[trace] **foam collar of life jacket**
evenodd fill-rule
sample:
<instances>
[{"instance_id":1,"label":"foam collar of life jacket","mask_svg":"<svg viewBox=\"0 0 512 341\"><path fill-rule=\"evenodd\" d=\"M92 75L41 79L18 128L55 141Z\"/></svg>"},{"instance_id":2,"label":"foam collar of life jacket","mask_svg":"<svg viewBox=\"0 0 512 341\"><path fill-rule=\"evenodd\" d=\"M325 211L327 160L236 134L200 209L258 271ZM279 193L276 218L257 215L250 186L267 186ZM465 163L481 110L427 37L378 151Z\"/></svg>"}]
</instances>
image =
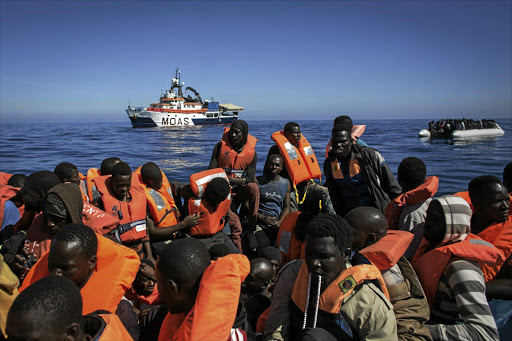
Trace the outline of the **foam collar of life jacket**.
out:
<instances>
[{"instance_id":1,"label":"foam collar of life jacket","mask_svg":"<svg viewBox=\"0 0 512 341\"><path fill-rule=\"evenodd\" d=\"M250 263L246 256L241 254L230 254L212 262L210 266L205 270L201 280L195 304L185 318L183 314L172 314L168 313L162 325L159 336L158 341L173 340L187 341L200 340L227 340L236 317L240 294L241 284L250 272Z\"/></svg>"},{"instance_id":2,"label":"foam collar of life jacket","mask_svg":"<svg viewBox=\"0 0 512 341\"><path fill-rule=\"evenodd\" d=\"M99 310L106 310L114 314L120 301L124 294L131 286L139 269L140 263L140 259L136 252L111 240L97 234L98 241L97 262L95 269L87 282L80 290L83 302L83 314L87 314ZM24 280L20 288L20 292L36 281L50 275L48 268L48 252L40 258L36 264L31 268Z\"/></svg>"},{"instance_id":3,"label":"foam collar of life jacket","mask_svg":"<svg viewBox=\"0 0 512 341\"><path fill-rule=\"evenodd\" d=\"M387 270L394 266L405 253L410 244L414 238L414 234L406 231L394 230L388 230L387 235L375 243L361 250L360 253L370 260L378 269L382 271Z\"/></svg>"}]
</instances>

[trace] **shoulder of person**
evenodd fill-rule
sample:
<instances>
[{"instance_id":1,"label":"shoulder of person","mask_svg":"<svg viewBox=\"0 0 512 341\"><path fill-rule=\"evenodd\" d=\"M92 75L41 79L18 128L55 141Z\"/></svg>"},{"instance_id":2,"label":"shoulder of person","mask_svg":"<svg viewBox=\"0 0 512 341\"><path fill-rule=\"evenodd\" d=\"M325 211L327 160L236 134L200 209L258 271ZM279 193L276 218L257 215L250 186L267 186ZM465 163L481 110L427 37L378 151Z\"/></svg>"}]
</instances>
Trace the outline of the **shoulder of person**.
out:
<instances>
[{"instance_id":1,"label":"shoulder of person","mask_svg":"<svg viewBox=\"0 0 512 341\"><path fill-rule=\"evenodd\" d=\"M286 264L281 268L276 276L276 283L279 278L283 278L283 280L289 280L293 278L294 281L296 277L297 277L300 269L303 263L303 259L297 259L299 260L294 260L289 262Z\"/></svg>"},{"instance_id":2,"label":"shoulder of person","mask_svg":"<svg viewBox=\"0 0 512 341\"><path fill-rule=\"evenodd\" d=\"M343 301L342 307L350 302L355 303L359 306L370 307L376 308L379 305L384 307L388 310L393 310L393 306L382 290L373 283L369 281L365 281L357 286L356 287L349 296L346 297Z\"/></svg>"}]
</instances>

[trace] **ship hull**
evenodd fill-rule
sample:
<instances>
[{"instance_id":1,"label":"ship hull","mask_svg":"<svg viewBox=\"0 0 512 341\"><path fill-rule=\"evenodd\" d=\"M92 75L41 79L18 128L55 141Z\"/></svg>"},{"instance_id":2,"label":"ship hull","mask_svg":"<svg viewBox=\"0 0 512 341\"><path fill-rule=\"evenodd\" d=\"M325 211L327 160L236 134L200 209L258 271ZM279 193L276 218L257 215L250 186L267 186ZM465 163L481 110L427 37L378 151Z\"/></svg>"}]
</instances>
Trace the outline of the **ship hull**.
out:
<instances>
[{"instance_id":1,"label":"ship hull","mask_svg":"<svg viewBox=\"0 0 512 341\"><path fill-rule=\"evenodd\" d=\"M170 113L154 112L145 110L129 109L125 109L128 115L134 128L163 127L177 127L203 125L219 125L230 124L238 119L238 115L234 114L228 114L228 115L218 112L194 113L188 113L184 114L178 113Z\"/></svg>"}]
</instances>

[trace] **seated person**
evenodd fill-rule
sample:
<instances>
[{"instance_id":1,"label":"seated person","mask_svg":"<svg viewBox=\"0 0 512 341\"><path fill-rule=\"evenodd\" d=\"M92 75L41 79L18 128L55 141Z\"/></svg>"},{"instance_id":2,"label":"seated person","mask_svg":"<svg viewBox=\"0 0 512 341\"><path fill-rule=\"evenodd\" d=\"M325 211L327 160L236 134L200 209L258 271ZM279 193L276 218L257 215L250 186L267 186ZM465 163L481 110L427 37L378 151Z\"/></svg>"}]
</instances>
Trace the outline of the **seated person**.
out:
<instances>
[{"instance_id":1,"label":"seated person","mask_svg":"<svg viewBox=\"0 0 512 341\"><path fill-rule=\"evenodd\" d=\"M294 211L287 214L282 223L279 230L277 240L277 247L282 254L283 264L285 264L296 259L304 259L305 253L305 245L306 235L305 230L306 226L314 217L313 215L307 212Z\"/></svg>"},{"instance_id":2,"label":"seated person","mask_svg":"<svg viewBox=\"0 0 512 341\"><path fill-rule=\"evenodd\" d=\"M227 219L231 229L231 237L236 246L242 251L241 237L242 229L239 217L236 214L241 203L247 208L248 220L247 230L254 232L259 204L259 194L258 187L255 182L255 177L257 161L257 155L255 149L257 139L248 133L248 124L242 120L237 120L232 123L231 128L225 128L221 141L216 144L213 150L212 155L208 169L223 168L227 174L232 188L232 201L230 211L228 212Z\"/></svg>"},{"instance_id":3,"label":"seated person","mask_svg":"<svg viewBox=\"0 0 512 341\"><path fill-rule=\"evenodd\" d=\"M291 194L292 210L307 211L315 215L322 212L335 214L329 194L326 188L314 182L313 179L321 179L321 170L315 155L311 146L307 140L302 134L300 126L295 122L288 122L284 127L284 131L278 131L272 134L272 138L276 144L270 148L267 157L267 162L271 155L277 154L283 157L285 166L279 175L284 178L289 179L291 185L294 189L294 193Z\"/></svg>"},{"instance_id":4,"label":"seated person","mask_svg":"<svg viewBox=\"0 0 512 341\"><path fill-rule=\"evenodd\" d=\"M499 340L498 333L495 322L485 296L485 280L479 264L486 263L493 264L503 260L503 254L491 244L470 233L470 221L472 213L468 203L464 199L454 196L443 196L432 201L429 206L424 227L424 239L420 245L416 254L413 259L412 264L421 283L428 301L431 308L431 321L427 326L434 340L457 340L461 339L476 340Z\"/></svg>"},{"instance_id":5,"label":"seated person","mask_svg":"<svg viewBox=\"0 0 512 341\"><path fill-rule=\"evenodd\" d=\"M5 330L8 312L12 304L18 295L19 293L18 288L20 283L19 279L12 271L9 267L4 261L2 256L0 253L0 322L0 339L7 337Z\"/></svg>"},{"instance_id":6,"label":"seated person","mask_svg":"<svg viewBox=\"0 0 512 341\"><path fill-rule=\"evenodd\" d=\"M439 178L435 176L426 177L427 170L423 161L415 157L408 157L403 159L398 168L398 182L402 189L402 194L391 201L388 205L385 212L389 225L389 229L397 229L411 232L415 236L409 248L405 253L405 257L411 261L423 237L423 227L428 206L437 191L439 183Z\"/></svg>"},{"instance_id":7,"label":"seated person","mask_svg":"<svg viewBox=\"0 0 512 341\"><path fill-rule=\"evenodd\" d=\"M387 292L379 270L362 257L366 263L358 264L349 262L352 240L352 229L344 219L338 216L329 214L321 214L310 221L306 228L306 252L305 261L295 260L284 266L277 276L272 303L265 327L264 340L294 340L302 329L319 327L326 330L339 340L358 338L362 340L396 340L397 330L393 307L386 296Z\"/></svg>"},{"instance_id":8,"label":"seated person","mask_svg":"<svg viewBox=\"0 0 512 341\"><path fill-rule=\"evenodd\" d=\"M401 193L401 189L382 155L374 149L369 147L361 148L353 143L351 135L351 127L344 125L336 125L332 131L332 149L324 163L324 171L328 190L337 214L343 216L355 207L368 206L375 207L384 213L389 202Z\"/></svg>"},{"instance_id":9,"label":"seated person","mask_svg":"<svg viewBox=\"0 0 512 341\"><path fill-rule=\"evenodd\" d=\"M59 178L62 183L69 183L69 182L77 184L80 188L82 196L84 202L89 202L89 198L87 192L87 187L85 181L81 178L85 177L81 174L80 174L76 166L74 164L63 162L56 166L54 172Z\"/></svg>"},{"instance_id":10,"label":"seated person","mask_svg":"<svg viewBox=\"0 0 512 341\"><path fill-rule=\"evenodd\" d=\"M0 227L2 240L9 238L12 233L12 227L9 228L9 232L3 231L6 226L13 226L21 219L22 211L18 207L24 206L19 193L23 184L18 184L25 181L19 177L23 176L25 180L27 176L20 174L15 174L9 178L6 185L0 185ZM13 180L20 179L17 185Z\"/></svg>"},{"instance_id":11,"label":"seated person","mask_svg":"<svg viewBox=\"0 0 512 341\"><path fill-rule=\"evenodd\" d=\"M101 162L100 169L94 168L90 168L87 173L86 179L87 183L87 195L91 203L95 202L100 198L100 194L97 190L96 186L93 180L98 177L102 176L111 175L113 167L118 163L121 162L121 159L117 157L110 157L105 159Z\"/></svg>"},{"instance_id":12,"label":"seated person","mask_svg":"<svg viewBox=\"0 0 512 341\"><path fill-rule=\"evenodd\" d=\"M126 330L117 316L103 311L82 316L82 298L78 289L70 279L59 276L49 276L38 281L21 293L14 302L7 318L7 334L9 340L69 340L84 341L88 340L107 341L129 341L133 340Z\"/></svg>"},{"instance_id":13,"label":"seated person","mask_svg":"<svg viewBox=\"0 0 512 341\"><path fill-rule=\"evenodd\" d=\"M274 154L269 157L265 166L263 175L257 177L260 196L260 203L257 216L258 222L256 229L256 234L260 248L274 245L281 222L289 211L290 207L290 185L288 180L280 176L279 174L283 167L283 161L280 155Z\"/></svg>"},{"instance_id":14,"label":"seated person","mask_svg":"<svg viewBox=\"0 0 512 341\"><path fill-rule=\"evenodd\" d=\"M147 234L147 211L146 197L143 189L139 186L132 186L132 172L130 166L124 162L119 162L113 167L111 176L102 176L98 177L93 180L98 191L101 195L97 202L97 206L101 209L119 219L121 226L108 233L119 242L137 252L141 258L153 259L149 237Z\"/></svg>"},{"instance_id":15,"label":"seated person","mask_svg":"<svg viewBox=\"0 0 512 341\"><path fill-rule=\"evenodd\" d=\"M88 314L100 309L114 313L125 292L131 287L141 263L134 251L102 236L96 235L92 229L82 224L68 224L58 230L54 237L49 251L31 268L22 284L20 291L21 292L40 279L55 274L69 278L80 290L83 300L83 313Z\"/></svg>"},{"instance_id":16,"label":"seated person","mask_svg":"<svg viewBox=\"0 0 512 341\"><path fill-rule=\"evenodd\" d=\"M248 320L253 330L256 330L257 322L259 317L264 311L270 307L272 294L269 291L273 281L274 273L273 267L271 262L264 258L256 258L250 261L250 272L241 286L241 297L248 315Z\"/></svg>"},{"instance_id":17,"label":"seated person","mask_svg":"<svg viewBox=\"0 0 512 341\"><path fill-rule=\"evenodd\" d=\"M246 256L238 254L230 254L211 263L206 246L195 238L185 238L176 240L165 247L159 257L156 268L156 276L160 295L165 305L169 310L160 330L158 341L173 340L230 340L232 329L237 313L241 284L249 272L250 265Z\"/></svg>"},{"instance_id":18,"label":"seated person","mask_svg":"<svg viewBox=\"0 0 512 341\"><path fill-rule=\"evenodd\" d=\"M471 232L493 245L502 251L506 259L505 263L491 264L483 264L482 269L486 282L487 287L486 294L488 298L492 298L508 300L512 300L512 214L510 210L511 204L511 199L506 188L497 177L489 175L483 175L475 178L470 182L468 188L471 201L473 205L473 214L471 218Z\"/></svg>"},{"instance_id":19,"label":"seated person","mask_svg":"<svg viewBox=\"0 0 512 341\"><path fill-rule=\"evenodd\" d=\"M196 216L187 215L184 220L180 222L179 218L180 214L176 205L172 192L171 186L166 176L156 164L152 162L148 162L135 171L135 176L137 176L146 195L148 210L148 233L152 243L170 239L174 239L175 234L179 231L190 228L199 222L199 218Z\"/></svg>"},{"instance_id":20,"label":"seated person","mask_svg":"<svg viewBox=\"0 0 512 341\"><path fill-rule=\"evenodd\" d=\"M2 252L5 256L6 261L14 272L22 279L31 266L43 255L49 251L51 242L56 232L65 225L71 223L82 223L82 215L83 203L80 191L76 184L63 184L59 183L48 191L47 195L43 198L42 209L42 213L35 218L26 234L21 232L9 239L4 245Z\"/></svg>"},{"instance_id":21,"label":"seated person","mask_svg":"<svg viewBox=\"0 0 512 341\"><path fill-rule=\"evenodd\" d=\"M137 314L147 306L160 305L162 302L159 296L157 286L156 288L155 265L150 260L142 259L139 270L131 287L125 294L125 298L132 302L134 309Z\"/></svg>"},{"instance_id":22,"label":"seated person","mask_svg":"<svg viewBox=\"0 0 512 341\"><path fill-rule=\"evenodd\" d=\"M278 270L282 264L282 257L281 253L277 248L270 246L262 249L260 253L260 257L264 258L270 261L272 265L274 273L272 280L273 284Z\"/></svg>"},{"instance_id":23,"label":"seated person","mask_svg":"<svg viewBox=\"0 0 512 341\"><path fill-rule=\"evenodd\" d=\"M425 323L430 319L430 309L421 285L411 265L403 255L413 239L413 235L409 232L388 230L388 222L383 213L372 207L360 207L352 210L345 217L352 229L354 235L352 249L358 251L372 262L381 272L392 302L397 322L398 340L421 340L428 341L433 340Z\"/></svg>"}]
</instances>

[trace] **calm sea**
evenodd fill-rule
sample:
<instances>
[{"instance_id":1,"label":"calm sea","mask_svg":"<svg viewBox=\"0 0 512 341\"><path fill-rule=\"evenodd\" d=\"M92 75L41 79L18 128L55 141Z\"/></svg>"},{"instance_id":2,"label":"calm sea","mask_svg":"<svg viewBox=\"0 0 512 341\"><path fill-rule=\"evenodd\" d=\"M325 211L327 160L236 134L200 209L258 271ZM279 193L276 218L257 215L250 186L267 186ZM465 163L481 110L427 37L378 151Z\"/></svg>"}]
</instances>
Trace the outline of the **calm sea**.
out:
<instances>
[{"instance_id":1,"label":"calm sea","mask_svg":"<svg viewBox=\"0 0 512 341\"><path fill-rule=\"evenodd\" d=\"M52 170L59 162L72 162L84 175L91 166L98 168L105 157L118 156L134 169L149 161L157 163L170 179L187 181L190 174L207 169L214 144L221 139L223 126L202 126L183 128L153 128L133 129L128 120L119 123L58 123L36 124L1 124L0 129L0 172L28 174L40 170ZM439 194L449 194L466 189L469 181L478 175L491 174L501 178L504 166L512 160L512 120L497 120L506 133L503 137L489 138L451 143L444 141L421 141L417 136L419 130L427 127L428 120L368 120L364 122L355 122L367 126L362 138L367 143L381 152L395 175L399 164L404 157L413 156L422 159L427 164L428 175L440 176ZM250 133L259 139L257 146L258 161L257 174L261 174L267 153L273 142L270 137L273 132L282 129L286 121L248 121ZM312 145L319 161L323 165L325 146L329 139L333 121L297 121L301 126L303 133Z\"/></svg>"}]
</instances>

